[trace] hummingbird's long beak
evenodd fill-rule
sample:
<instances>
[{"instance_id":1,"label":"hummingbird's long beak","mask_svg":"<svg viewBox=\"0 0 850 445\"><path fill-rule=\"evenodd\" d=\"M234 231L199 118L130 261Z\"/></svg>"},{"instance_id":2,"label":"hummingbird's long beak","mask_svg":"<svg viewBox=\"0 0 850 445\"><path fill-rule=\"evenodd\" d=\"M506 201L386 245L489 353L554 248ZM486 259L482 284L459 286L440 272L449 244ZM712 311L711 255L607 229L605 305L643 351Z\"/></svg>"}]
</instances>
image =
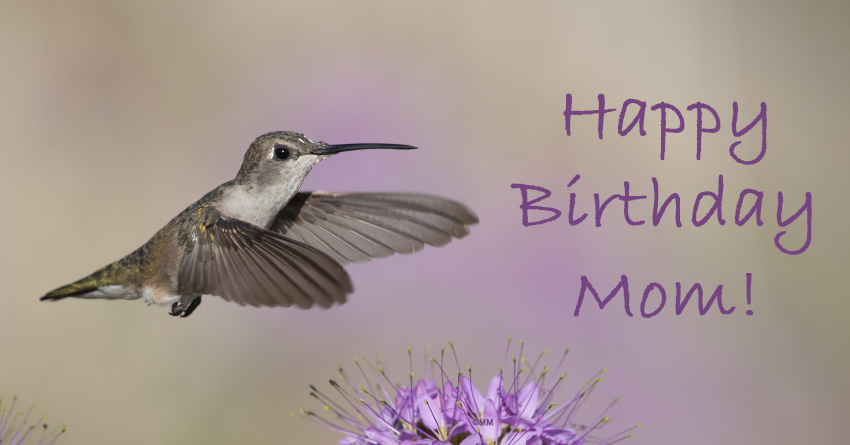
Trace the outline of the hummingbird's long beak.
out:
<instances>
[{"instance_id":1,"label":"hummingbird's long beak","mask_svg":"<svg viewBox=\"0 0 850 445\"><path fill-rule=\"evenodd\" d=\"M313 150L311 153L317 155L329 155L347 151L367 149L388 149L405 150L416 149L416 147L408 145L369 143L360 143L358 144L344 144L330 145Z\"/></svg>"}]
</instances>

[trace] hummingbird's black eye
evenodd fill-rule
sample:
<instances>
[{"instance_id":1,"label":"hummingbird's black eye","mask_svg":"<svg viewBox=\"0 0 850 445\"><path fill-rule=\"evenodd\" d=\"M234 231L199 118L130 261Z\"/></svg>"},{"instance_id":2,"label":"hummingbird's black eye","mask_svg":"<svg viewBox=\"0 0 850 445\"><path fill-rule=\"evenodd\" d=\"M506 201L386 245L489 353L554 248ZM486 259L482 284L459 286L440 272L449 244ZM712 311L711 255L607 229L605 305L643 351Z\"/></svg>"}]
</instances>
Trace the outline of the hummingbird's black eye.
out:
<instances>
[{"instance_id":1,"label":"hummingbird's black eye","mask_svg":"<svg viewBox=\"0 0 850 445\"><path fill-rule=\"evenodd\" d=\"M274 144L274 157L279 160L285 160L290 157L290 150L287 146L280 144Z\"/></svg>"}]
</instances>

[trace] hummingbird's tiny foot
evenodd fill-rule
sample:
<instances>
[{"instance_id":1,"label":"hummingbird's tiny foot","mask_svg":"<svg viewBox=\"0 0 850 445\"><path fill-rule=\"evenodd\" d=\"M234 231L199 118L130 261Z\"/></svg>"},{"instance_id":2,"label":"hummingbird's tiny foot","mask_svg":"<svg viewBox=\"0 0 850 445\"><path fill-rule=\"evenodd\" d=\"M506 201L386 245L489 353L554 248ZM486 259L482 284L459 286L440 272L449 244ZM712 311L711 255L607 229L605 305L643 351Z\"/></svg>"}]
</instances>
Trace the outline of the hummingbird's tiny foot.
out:
<instances>
[{"instance_id":1,"label":"hummingbird's tiny foot","mask_svg":"<svg viewBox=\"0 0 850 445\"><path fill-rule=\"evenodd\" d=\"M171 310L169 314L173 316L178 316L182 318L187 317L193 313L196 308L200 305L202 297L198 296L191 301L187 307L183 307L180 301L173 303Z\"/></svg>"},{"instance_id":2,"label":"hummingbird's tiny foot","mask_svg":"<svg viewBox=\"0 0 850 445\"><path fill-rule=\"evenodd\" d=\"M201 301L201 297L199 296L195 298L183 312L180 316L183 318L187 317L192 314L193 311L200 305Z\"/></svg>"}]
</instances>

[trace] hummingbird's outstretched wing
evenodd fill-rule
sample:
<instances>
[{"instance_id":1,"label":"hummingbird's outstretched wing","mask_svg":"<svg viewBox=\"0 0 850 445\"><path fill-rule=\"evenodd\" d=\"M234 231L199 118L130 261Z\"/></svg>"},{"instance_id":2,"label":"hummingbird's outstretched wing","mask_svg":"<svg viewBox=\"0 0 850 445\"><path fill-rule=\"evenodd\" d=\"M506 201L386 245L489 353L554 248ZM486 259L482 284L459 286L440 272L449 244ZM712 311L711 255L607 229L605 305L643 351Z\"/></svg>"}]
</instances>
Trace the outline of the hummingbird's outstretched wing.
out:
<instances>
[{"instance_id":1,"label":"hummingbird's outstretched wing","mask_svg":"<svg viewBox=\"0 0 850 445\"><path fill-rule=\"evenodd\" d=\"M463 204L439 196L405 193L334 193L318 192L297 193L281 211L271 226L271 230L320 250L342 264L353 262L363 262L397 253L411 253L419 250L425 245L442 246L454 238L462 238L470 232L468 226L478 222L477 216Z\"/></svg>"},{"instance_id":2,"label":"hummingbird's outstretched wing","mask_svg":"<svg viewBox=\"0 0 850 445\"><path fill-rule=\"evenodd\" d=\"M242 305L263 306L288 306L295 305L307 309L315 304L329 308L333 303L344 303L346 295L353 290L348 274L339 263L316 249L240 220L225 217L211 207L199 208L200 223L184 236L187 247L178 272L178 291L182 294L215 295Z\"/></svg>"}]
</instances>

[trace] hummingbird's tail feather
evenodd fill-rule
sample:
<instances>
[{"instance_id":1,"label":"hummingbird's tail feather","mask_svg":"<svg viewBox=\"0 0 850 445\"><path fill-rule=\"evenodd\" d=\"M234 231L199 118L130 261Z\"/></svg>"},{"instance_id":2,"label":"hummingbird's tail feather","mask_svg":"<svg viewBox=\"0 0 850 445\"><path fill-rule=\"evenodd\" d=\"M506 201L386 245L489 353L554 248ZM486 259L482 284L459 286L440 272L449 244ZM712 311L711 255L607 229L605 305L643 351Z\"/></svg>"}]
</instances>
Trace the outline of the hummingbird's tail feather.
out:
<instances>
[{"instance_id":1,"label":"hummingbird's tail feather","mask_svg":"<svg viewBox=\"0 0 850 445\"><path fill-rule=\"evenodd\" d=\"M74 297L93 292L98 290L97 286L79 286L75 283L55 289L40 298L40 301L54 301L66 298L67 297Z\"/></svg>"},{"instance_id":2,"label":"hummingbird's tail feather","mask_svg":"<svg viewBox=\"0 0 850 445\"><path fill-rule=\"evenodd\" d=\"M114 292L106 292L106 289L117 288L120 283L116 279L114 272L114 263L96 271L88 276L72 283L53 290L40 298L40 301L54 301L70 297L95 298L115 298Z\"/></svg>"}]
</instances>

